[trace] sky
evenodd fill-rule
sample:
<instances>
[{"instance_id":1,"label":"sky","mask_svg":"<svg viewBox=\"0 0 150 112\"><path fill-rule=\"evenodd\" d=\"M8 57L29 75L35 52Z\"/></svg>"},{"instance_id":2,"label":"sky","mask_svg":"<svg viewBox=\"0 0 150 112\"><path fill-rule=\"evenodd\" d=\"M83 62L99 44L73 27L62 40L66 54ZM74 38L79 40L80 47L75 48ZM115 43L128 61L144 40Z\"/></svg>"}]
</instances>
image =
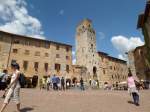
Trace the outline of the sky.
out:
<instances>
[{"instance_id":1,"label":"sky","mask_svg":"<svg viewBox=\"0 0 150 112\"><path fill-rule=\"evenodd\" d=\"M117 57L121 59L125 59L125 52L135 48L135 47L140 46L144 44L144 40L141 31L137 29L137 23L138 15L143 12L145 8L146 0L0 0L0 30L1 30L18 34L32 36L35 38L40 38L60 42L69 44L73 45L73 51L75 51L75 41L76 27L80 21L86 18L92 19L93 27L96 31L97 47L97 51L105 52L112 56Z\"/></svg>"}]
</instances>

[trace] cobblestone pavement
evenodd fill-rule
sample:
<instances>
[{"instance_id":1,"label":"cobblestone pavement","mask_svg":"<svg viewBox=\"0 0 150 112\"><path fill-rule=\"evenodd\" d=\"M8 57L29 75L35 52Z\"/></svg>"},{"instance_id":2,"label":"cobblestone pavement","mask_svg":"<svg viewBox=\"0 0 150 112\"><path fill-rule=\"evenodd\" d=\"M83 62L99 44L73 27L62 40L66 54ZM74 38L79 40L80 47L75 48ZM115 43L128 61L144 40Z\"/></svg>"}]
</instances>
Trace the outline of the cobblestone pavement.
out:
<instances>
[{"instance_id":1,"label":"cobblestone pavement","mask_svg":"<svg viewBox=\"0 0 150 112\"><path fill-rule=\"evenodd\" d=\"M41 91L37 89L22 89L21 92L21 100L22 104L21 107L22 111L20 112L150 112L150 90L145 91L141 91L140 94L141 97L140 106L138 107L128 102L132 101L130 95L125 91L113 91L93 90L89 90L82 92L78 90L70 90L63 92L59 91L59 92L42 90ZM15 112L15 105L12 100L5 111L6 112ZM0 101L0 106L2 105L3 99L1 98ZM1 97L2 96L3 92L0 92Z\"/></svg>"}]
</instances>

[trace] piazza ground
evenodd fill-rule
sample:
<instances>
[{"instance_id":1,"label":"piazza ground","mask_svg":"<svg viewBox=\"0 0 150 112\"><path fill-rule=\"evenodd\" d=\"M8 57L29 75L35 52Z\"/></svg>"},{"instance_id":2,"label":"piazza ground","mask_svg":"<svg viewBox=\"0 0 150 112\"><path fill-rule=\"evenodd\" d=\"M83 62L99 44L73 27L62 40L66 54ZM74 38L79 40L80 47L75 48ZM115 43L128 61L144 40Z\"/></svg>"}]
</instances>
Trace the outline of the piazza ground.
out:
<instances>
[{"instance_id":1,"label":"piazza ground","mask_svg":"<svg viewBox=\"0 0 150 112\"><path fill-rule=\"evenodd\" d=\"M21 95L22 107L21 105L22 111L20 112L150 112L150 90L140 92L141 96L141 100L140 105L141 106L137 107L131 103L130 104L131 98L127 92L128 91L113 91L93 90L89 90L82 92L78 90L70 90L63 92L59 91L59 92L42 90L41 92L39 89L22 89L21 91ZM5 112L15 112L15 106L13 102L11 101ZM2 105L3 99L1 98L0 101L0 106ZM0 92L1 97L2 96L3 92Z\"/></svg>"}]
</instances>

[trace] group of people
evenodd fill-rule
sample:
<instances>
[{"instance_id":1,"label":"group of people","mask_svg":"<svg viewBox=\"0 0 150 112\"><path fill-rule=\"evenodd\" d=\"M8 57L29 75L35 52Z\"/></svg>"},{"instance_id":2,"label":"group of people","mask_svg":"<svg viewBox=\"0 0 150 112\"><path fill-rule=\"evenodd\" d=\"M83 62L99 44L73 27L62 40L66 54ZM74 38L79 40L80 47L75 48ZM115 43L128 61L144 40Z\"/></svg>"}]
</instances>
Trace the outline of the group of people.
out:
<instances>
[{"instance_id":1,"label":"group of people","mask_svg":"<svg viewBox=\"0 0 150 112\"><path fill-rule=\"evenodd\" d=\"M68 87L66 86L70 86L69 82L66 81L64 77L61 77L61 79L54 74L53 76L48 76L47 78L43 77L42 76L42 80L41 78L39 82L40 89L44 89L51 90L49 89L58 90L64 90Z\"/></svg>"},{"instance_id":2,"label":"group of people","mask_svg":"<svg viewBox=\"0 0 150 112\"><path fill-rule=\"evenodd\" d=\"M5 89L4 98L4 102L0 110L0 112L3 112L6 107L8 104L11 98L13 97L13 98L16 103L17 108L18 112L20 112L20 78L21 74L19 70L20 69L19 64L15 63L12 63L11 66L12 70L12 74L10 84L8 85L6 85L7 79L7 70L5 70L3 71L3 75L1 75L1 85L0 87L3 89ZM40 79L40 88L47 88L48 91L51 87L52 88L55 90L60 90L58 89L64 90L68 87L66 86L70 86L70 82L64 79L66 78L62 77L61 78L61 79L55 75L51 76L53 77L47 77L47 79L43 77L44 78ZM127 82L128 86L128 90L130 94L131 95L132 95L134 103L137 106L139 106L139 101L140 97L139 94L139 90L137 86L138 85L138 81L133 77L131 72L129 72ZM84 81L82 77L80 80L80 88L81 90L85 90ZM94 82L89 83L92 84L92 83L98 85L96 84L98 83Z\"/></svg>"},{"instance_id":3,"label":"group of people","mask_svg":"<svg viewBox=\"0 0 150 112\"><path fill-rule=\"evenodd\" d=\"M44 89L51 90L49 89L58 90L64 90L72 88L70 87L75 88L73 87L79 86L80 88L81 90L85 90L85 86L83 78L80 79L79 84L79 85L77 83L77 81L73 81L72 84L70 79L67 79L63 77L58 77L54 74L53 76L43 77L39 80L39 84L40 90Z\"/></svg>"}]
</instances>

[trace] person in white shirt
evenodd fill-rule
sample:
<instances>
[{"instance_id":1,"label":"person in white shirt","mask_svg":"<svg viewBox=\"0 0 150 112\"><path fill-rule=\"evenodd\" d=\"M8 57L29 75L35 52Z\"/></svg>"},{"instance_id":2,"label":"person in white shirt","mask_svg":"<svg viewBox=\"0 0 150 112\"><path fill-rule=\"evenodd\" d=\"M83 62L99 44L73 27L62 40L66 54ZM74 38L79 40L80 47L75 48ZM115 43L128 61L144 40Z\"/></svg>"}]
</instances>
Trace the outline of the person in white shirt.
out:
<instances>
[{"instance_id":1,"label":"person in white shirt","mask_svg":"<svg viewBox=\"0 0 150 112\"><path fill-rule=\"evenodd\" d=\"M11 66L13 72L11 78L11 83L10 84L5 91L6 92L7 92L4 102L0 111L1 112L5 111L4 110L8 104L12 96L13 96L14 101L16 102L17 110L19 112L20 112L20 94L19 96L20 92L20 82L19 81L20 73L19 68L20 70L19 64L15 63L12 63Z\"/></svg>"}]
</instances>

